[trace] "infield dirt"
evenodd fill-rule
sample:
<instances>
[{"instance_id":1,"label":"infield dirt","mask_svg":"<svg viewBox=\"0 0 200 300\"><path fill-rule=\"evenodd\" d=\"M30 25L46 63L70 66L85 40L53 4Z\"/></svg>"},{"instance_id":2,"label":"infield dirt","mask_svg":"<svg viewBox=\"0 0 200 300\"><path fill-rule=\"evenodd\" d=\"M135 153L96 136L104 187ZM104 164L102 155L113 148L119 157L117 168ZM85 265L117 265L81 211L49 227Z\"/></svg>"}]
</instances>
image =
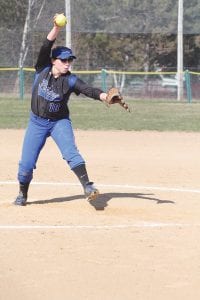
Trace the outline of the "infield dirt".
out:
<instances>
[{"instance_id":1,"label":"infield dirt","mask_svg":"<svg viewBox=\"0 0 200 300\"><path fill-rule=\"evenodd\" d=\"M30 187L28 203L26 207L15 207L13 202L18 192L18 186L16 182L17 170L21 152L24 130L0 130L0 242L0 299L5 300L112 300L148 300L177 300L200 299L200 263L200 133L161 132L85 131L75 131L77 145L86 162L90 179L95 182L101 193L98 199L91 205L84 198L81 186L61 156L54 142L49 138L39 158L33 181Z\"/></svg>"}]
</instances>

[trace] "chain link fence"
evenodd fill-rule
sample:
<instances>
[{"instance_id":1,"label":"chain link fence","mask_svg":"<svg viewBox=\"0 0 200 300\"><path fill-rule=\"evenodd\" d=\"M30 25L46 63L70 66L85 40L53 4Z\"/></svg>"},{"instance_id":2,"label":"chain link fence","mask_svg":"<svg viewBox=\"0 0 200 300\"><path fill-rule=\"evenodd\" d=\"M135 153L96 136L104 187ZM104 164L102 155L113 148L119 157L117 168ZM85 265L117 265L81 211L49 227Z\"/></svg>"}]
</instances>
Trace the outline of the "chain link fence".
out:
<instances>
[{"instance_id":1,"label":"chain link fence","mask_svg":"<svg viewBox=\"0 0 200 300\"><path fill-rule=\"evenodd\" d=\"M118 71L109 70L101 69L103 70L83 71L73 70L74 75L75 74L83 80L93 86L101 88L106 91L109 87L115 86L119 88L125 97L132 99L156 99L177 100L177 89L178 85L176 73L174 72L140 72ZM31 95L32 84L34 75L34 69L30 68L18 69L20 68L0 68L0 96L9 97L14 97L18 99L23 99ZM200 100L200 73L197 72L185 71L184 76L184 101L191 102Z\"/></svg>"},{"instance_id":2,"label":"chain link fence","mask_svg":"<svg viewBox=\"0 0 200 300\"><path fill-rule=\"evenodd\" d=\"M151 99L155 98L170 99L177 99L177 80L176 76L177 62L177 29L178 1L170 0L139 0L96 0L92 1L86 0L64 0L50 1L44 0L11 1L2 0L1 5L4 10L4 14L0 21L0 94L6 96L14 95L21 99L30 95L33 78L33 67L36 61L40 46L53 24L52 20L55 13L65 13L68 17L68 25L62 29L55 44L64 45L70 35L72 49L77 58L73 71L85 81L94 86L100 87L104 90L112 86L118 86L125 96L135 99ZM184 43L184 69L190 71L185 75L184 86L184 101L199 100L200 40L200 24L199 20L200 10L200 4L195 0L184 1L184 21L183 25ZM161 73L155 72L158 68L172 72Z\"/></svg>"}]
</instances>

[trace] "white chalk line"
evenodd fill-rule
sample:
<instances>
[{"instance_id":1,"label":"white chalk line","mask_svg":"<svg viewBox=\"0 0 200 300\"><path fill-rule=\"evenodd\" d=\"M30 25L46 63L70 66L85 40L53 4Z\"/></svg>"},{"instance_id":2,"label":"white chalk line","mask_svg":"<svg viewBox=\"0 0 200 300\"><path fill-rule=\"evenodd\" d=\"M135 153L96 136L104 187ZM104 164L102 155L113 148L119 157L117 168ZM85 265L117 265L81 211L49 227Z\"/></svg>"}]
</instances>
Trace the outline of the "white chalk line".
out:
<instances>
[{"instance_id":1,"label":"white chalk line","mask_svg":"<svg viewBox=\"0 0 200 300\"><path fill-rule=\"evenodd\" d=\"M125 224L103 225L5 225L0 225L0 230L60 230L66 230L70 229L81 230L86 229L90 230L90 229L94 230L103 229L101 230L117 229L140 228L149 228L184 227L200 227L200 223L173 223L139 222L141 223ZM132 185L126 184L122 185L116 184L98 184L98 187L112 188L129 189L138 189L153 190L166 191L175 192L196 193L200 193L200 189L176 188L169 187L149 186ZM34 181L30 184L37 185L63 186L72 186L76 187L81 185L79 183L57 182L34 182ZM18 185L18 181L0 181L0 185Z\"/></svg>"},{"instance_id":2,"label":"white chalk line","mask_svg":"<svg viewBox=\"0 0 200 300\"><path fill-rule=\"evenodd\" d=\"M141 228L156 228L177 227L199 227L200 223L193 224L191 223L165 223L145 222L140 223L126 224L103 225L0 225L0 230L73 230L71 229L78 230L107 230L120 229Z\"/></svg>"},{"instance_id":3,"label":"white chalk line","mask_svg":"<svg viewBox=\"0 0 200 300\"><path fill-rule=\"evenodd\" d=\"M200 193L200 189L186 188L172 187L152 186L147 186L124 184L98 184L97 187L112 188L128 189L147 190L154 190L163 191L174 192L193 193ZM78 183L58 182L36 182L32 181L31 184L32 185L41 185L60 186L72 186L76 187L81 185ZM0 185L18 185L18 182L16 181L0 181Z\"/></svg>"}]
</instances>

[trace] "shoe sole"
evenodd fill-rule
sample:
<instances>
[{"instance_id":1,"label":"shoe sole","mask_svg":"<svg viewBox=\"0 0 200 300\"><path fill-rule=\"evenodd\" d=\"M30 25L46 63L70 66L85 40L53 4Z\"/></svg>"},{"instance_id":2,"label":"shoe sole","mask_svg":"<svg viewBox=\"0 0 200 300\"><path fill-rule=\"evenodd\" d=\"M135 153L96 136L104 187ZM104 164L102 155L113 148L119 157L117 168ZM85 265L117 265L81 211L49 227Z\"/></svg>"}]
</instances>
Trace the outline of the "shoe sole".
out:
<instances>
[{"instance_id":1,"label":"shoe sole","mask_svg":"<svg viewBox=\"0 0 200 300\"><path fill-rule=\"evenodd\" d=\"M99 194L99 191L97 190L95 191L94 191L88 196L87 197L87 201L91 202L92 201L96 200Z\"/></svg>"},{"instance_id":2,"label":"shoe sole","mask_svg":"<svg viewBox=\"0 0 200 300\"><path fill-rule=\"evenodd\" d=\"M14 205L19 206L26 206L26 201L25 203L21 203L13 202Z\"/></svg>"}]
</instances>

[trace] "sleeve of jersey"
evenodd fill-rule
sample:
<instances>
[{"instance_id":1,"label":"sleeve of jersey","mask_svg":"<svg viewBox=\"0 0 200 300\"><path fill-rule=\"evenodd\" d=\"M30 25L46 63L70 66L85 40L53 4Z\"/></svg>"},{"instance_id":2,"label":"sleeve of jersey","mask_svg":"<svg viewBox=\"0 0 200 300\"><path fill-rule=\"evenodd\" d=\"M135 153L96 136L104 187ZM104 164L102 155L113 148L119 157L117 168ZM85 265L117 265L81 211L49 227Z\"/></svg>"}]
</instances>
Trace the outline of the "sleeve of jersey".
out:
<instances>
[{"instance_id":1,"label":"sleeve of jersey","mask_svg":"<svg viewBox=\"0 0 200 300\"><path fill-rule=\"evenodd\" d=\"M83 81L79 78L78 78L75 85L74 90L74 91L77 95L82 94L88 97L93 99L100 100L100 95L103 91L102 90L98 88L92 87Z\"/></svg>"},{"instance_id":2,"label":"sleeve of jersey","mask_svg":"<svg viewBox=\"0 0 200 300\"><path fill-rule=\"evenodd\" d=\"M39 52L37 61L35 67L36 71L38 71L51 63L50 55L51 53L51 49L55 41L49 41L47 38L43 43L41 47Z\"/></svg>"}]
</instances>

